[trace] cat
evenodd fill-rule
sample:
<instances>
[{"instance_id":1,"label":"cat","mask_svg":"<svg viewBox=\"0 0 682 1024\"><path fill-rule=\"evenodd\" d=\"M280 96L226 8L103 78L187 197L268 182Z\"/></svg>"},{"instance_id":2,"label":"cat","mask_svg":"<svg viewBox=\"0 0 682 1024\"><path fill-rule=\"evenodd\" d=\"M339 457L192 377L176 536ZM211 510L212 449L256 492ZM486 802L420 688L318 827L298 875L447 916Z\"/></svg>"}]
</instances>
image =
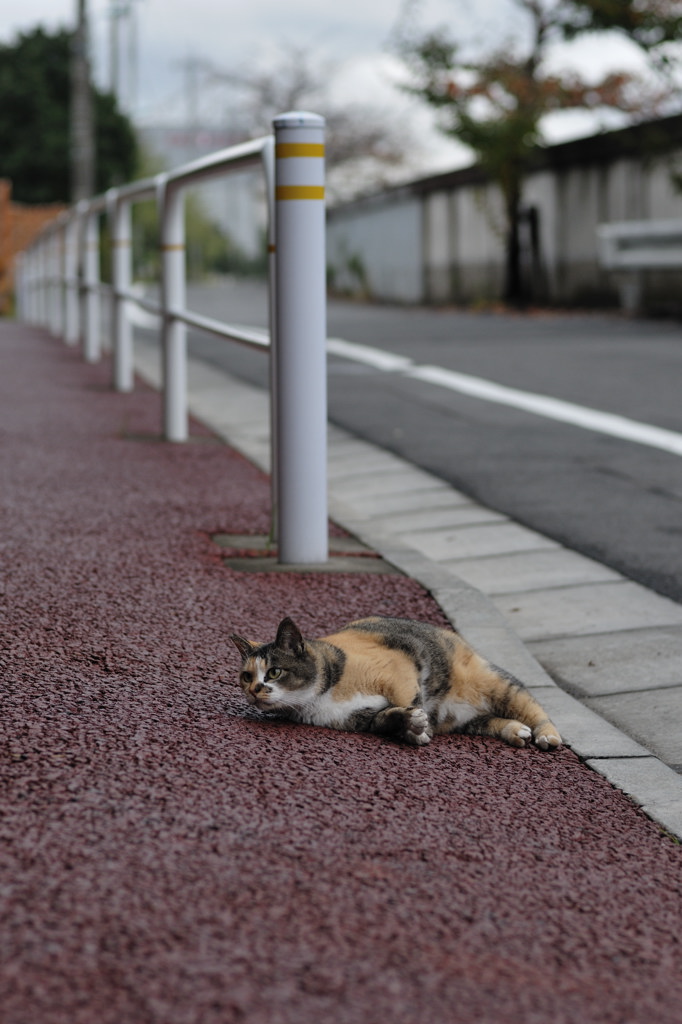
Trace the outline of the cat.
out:
<instances>
[{"instance_id":1,"label":"cat","mask_svg":"<svg viewBox=\"0 0 682 1024\"><path fill-rule=\"evenodd\" d=\"M305 640L294 622L288 616L280 622L274 642L256 643L234 634L230 637L243 658L239 681L250 705L298 722L357 732L371 732L419 746L428 745L433 735L452 733L498 737L514 747L524 747L531 742L546 751L561 745L560 735L539 704L514 676L488 663L456 632L409 619L371 617L355 621L322 639Z\"/></svg>"}]
</instances>

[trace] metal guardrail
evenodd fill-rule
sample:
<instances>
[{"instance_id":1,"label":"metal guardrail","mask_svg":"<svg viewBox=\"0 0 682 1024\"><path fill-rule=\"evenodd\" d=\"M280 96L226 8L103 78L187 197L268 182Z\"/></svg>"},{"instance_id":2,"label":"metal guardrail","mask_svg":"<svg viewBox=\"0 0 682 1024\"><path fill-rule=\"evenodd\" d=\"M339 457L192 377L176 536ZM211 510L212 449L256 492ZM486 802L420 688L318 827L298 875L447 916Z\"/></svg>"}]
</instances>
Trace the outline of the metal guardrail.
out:
<instances>
[{"instance_id":1,"label":"metal guardrail","mask_svg":"<svg viewBox=\"0 0 682 1024\"><path fill-rule=\"evenodd\" d=\"M17 304L21 319L43 326L72 346L82 341L84 359L96 363L102 355L100 304L103 296L109 298L113 385L120 392L131 391L134 383L133 334L128 310L131 304L159 315L163 371L163 434L168 441L185 442L188 436L187 385L187 326L269 352L273 506L280 562L311 564L328 560L326 441L326 301L324 211L324 118L297 110L274 118L272 135L223 150L154 177L123 185L79 204L53 221L21 256L17 268ZM248 167L261 167L266 183L270 341L260 333L206 317L186 309L184 193L188 186ZM158 304L139 296L132 288L132 205L150 199L157 201L161 261L161 295ZM109 287L100 280L100 217L106 214L110 232L112 282Z\"/></svg>"},{"instance_id":2,"label":"metal guardrail","mask_svg":"<svg viewBox=\"0 0 682 1024\"><path fill-rule=\"evenodd\" d=\"M642 273L647 270L682 270L682 219L652 220L625 221L602 224L597 228L600 265L615 274L622 306L629 312L635 312L641 305L643 286Z\"/></svg>"}]
</instances>

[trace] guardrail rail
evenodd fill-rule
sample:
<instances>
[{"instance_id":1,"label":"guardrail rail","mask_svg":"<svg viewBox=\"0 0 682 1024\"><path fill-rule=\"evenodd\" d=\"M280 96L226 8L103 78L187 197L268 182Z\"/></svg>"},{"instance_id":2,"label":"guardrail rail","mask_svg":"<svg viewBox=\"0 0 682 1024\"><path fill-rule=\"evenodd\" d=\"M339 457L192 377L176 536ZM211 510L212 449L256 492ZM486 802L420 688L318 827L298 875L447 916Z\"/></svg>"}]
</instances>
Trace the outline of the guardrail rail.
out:
<instances>
[{"instance_id":1,"label":"guardrail rail","mask_svg":"<svg viewBox=\"0 0 682 1024\"><path fill-rule=\"evenodd\" d=\"M222 150L162 174L113 188L106 193L81 202L49 224L17 263L17 302L20 319L43 326L72 346L82 341L84 359L94 363L102 357L101 300L109 300L113 387L120 392L131 391L134 383L133 331L128 311L131 304L159 315L162 358L163 436L178 444L188 439L187 380L187 326L268 352L270 360L270 390L273 520L280 562L308 564L328 561L326 437L326 310L324 188L324 118L308 112L293 111L274 118L272 135ZM248 167L261 167L266 184L269 306L269 336L203 316L186 308L184 191L191 185ZM161 259L160 300L157 304L138 295L132 287L132 204L152 199L157 202ZM108 220L111 251L111 286L100 281L100 219L104 213Z\"/></svg>"}]
</instances>

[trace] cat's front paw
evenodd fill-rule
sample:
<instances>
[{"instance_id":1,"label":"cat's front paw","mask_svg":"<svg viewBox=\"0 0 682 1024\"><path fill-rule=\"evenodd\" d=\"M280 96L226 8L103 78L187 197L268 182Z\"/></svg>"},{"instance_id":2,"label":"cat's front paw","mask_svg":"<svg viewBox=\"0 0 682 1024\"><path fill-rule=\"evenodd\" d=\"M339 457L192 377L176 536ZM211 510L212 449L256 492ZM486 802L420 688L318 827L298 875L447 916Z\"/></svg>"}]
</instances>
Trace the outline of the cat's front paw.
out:
<instances>
[{"instance_id":1,"label":"cat's front paw","mask_svg":"<svg viewBox=\"0 0 682 1024\"><path fill-rule=\"evenodd\" d=\"M405 718L405 740L411 744L420 746L428 744L431 739L430 725L428 716L422 708L412 708L407 711Z\"/></svg>"}]
</instances>

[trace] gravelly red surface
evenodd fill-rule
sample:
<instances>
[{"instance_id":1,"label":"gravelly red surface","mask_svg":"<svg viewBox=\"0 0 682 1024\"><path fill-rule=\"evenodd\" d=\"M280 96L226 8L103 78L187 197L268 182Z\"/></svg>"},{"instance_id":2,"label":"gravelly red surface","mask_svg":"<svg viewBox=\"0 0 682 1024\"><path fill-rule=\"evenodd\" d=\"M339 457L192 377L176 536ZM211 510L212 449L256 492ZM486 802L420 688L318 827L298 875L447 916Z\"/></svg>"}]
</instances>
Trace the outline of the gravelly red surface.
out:
<instances>
[{"instance_id":1,"label":"gravelly red surface","mask_svg":"<svg viewBox=\"0 0 682 1024\"><path fill-rule=\"evenodd\" d=\"M206 435L185 447L128 437L157 431L160 399L147 389L126 397L109 392L107 367L86 367L64 346L23 326L0 325L0 530L2 567L0 803L0 1019L3 1024L258 1024L547 1023L679 1024L682 1019L682 849L566 749L555 755L514 750L490 739L440 738L419 752L376 738L266 722L247 710L234 684L238 658L226 637L232 631L269 638L280 616L290 613L310 632L326 632L351 617L376 612L441 620L439 610L415 582L395 576L241 575L224 568L208 537L211 532L263 532L267 527L268 482L249 463Z\"/></svg>"}]
</instances>

